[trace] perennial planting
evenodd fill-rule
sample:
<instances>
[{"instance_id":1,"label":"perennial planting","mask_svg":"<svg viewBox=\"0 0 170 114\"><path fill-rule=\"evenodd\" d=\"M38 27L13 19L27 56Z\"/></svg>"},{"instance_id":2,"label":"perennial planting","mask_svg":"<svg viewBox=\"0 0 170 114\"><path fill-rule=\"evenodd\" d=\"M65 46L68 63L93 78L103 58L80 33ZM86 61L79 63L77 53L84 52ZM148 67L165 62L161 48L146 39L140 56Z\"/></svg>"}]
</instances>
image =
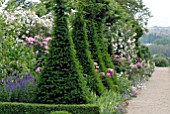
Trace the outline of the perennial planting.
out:
<instances>
[{"instance_id":1,"label":"perennial planting","mask_svg":"<svg viewBox=\"0 0 170 114\"><path fill-rule=\"evenodd\" d=\"M154 69L154 65L148 49L139 42L139 39L144 32L144 28L135 18L131 18L124 8L116 2L111 0L91 0L87 1L81 0L77 2L73 0L56 0L52 3L45 0L46 1L32 4L33 7L23 8L16 5L15 10L9 10L10 8L3 5L2 12L0 12L0 39L0 77L1 81L0 86L0 102L7 102L37 103L44 104L65 104L69 105L74 104L93 104L101 107L96 109L103 114L122 114L127 112L128 100L132 97L136 97L138 93L138 89L142 89L142 83L148 80ZM50 109L53 113L63 111L68 111L70 114L70 108L60 108L63 110L54 110ZM46 12L41 12L41 16L38 8L44 8ZM93 113L93 107L88 111ZM8 2L3 3L9 6ZM75 113L76 109L71 112ZM77 109L79 113L81 109Z\"/></svg>"}]
</instances>

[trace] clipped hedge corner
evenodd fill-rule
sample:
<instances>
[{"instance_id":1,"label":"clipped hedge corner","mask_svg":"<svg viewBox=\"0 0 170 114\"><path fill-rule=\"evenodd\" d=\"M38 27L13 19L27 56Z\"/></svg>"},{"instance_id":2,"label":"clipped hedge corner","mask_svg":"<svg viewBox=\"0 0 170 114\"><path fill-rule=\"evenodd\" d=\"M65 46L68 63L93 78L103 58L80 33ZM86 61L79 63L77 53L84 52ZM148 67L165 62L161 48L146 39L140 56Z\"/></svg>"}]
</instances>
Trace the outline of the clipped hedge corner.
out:
<instances>
[{"instance_id":1,"label":"clipped hedge corner","mask_svg":"<svg viewBox=\"0 0 170 114\"><path fill-rule=\"evenodd\" d=\"M54 111L67 111L72 114L101 114L100 107L96 105L87 104L75 105L59 105L43 104L36 104L24 103L4 102L0 102L0 114L49 114Z\"/></svg>"}]
</instances>

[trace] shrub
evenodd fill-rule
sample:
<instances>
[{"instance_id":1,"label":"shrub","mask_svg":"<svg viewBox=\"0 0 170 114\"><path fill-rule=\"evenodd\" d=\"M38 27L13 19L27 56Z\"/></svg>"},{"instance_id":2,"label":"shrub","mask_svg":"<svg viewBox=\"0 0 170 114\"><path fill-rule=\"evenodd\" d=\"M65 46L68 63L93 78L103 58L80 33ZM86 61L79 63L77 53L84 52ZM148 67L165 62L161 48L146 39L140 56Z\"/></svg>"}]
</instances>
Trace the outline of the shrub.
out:
<instances>
[{"instance_id":1,"label":"shrub","mask_svg":"<svg viewBox=\"0 0 170 114\"><path fill-rule=\"evenodd\" d=\"M66 2L60 0L56 0L54 3L55 7L55 12L54 27L53 36L54 36L50 43L51 48L50 46L49 53L45 61L44 68L42 71L38 86L39 87L39 91L37 97L38 101L36 101L41 103L56 104L85 104L90 102L91 97L89 91L88 91L86 86L85 81L82 76L79 64L76 58L76 53L74 49L74 45L72 39L69 34L69 32L67 20L67 16L65 13L66 8L67 4Z\"/></svg>"},{"instance_id":2,"label":"shrub","mask_svg":"<svg viewBox=\"0 0 170 114\"><path fill-rule=\"evenodd\" d=\"M159 56L161 57L156 57L152 60L155 62L155 66L162 67L168 67L169 66L169 62L167 58L165 57L163 57Z\"/></svg>"},{"instance_id":3,"label":"shrub","mask_svg":"<svg viewBox=\"0 0 170 114\"><path fill-rule=\"evenodd\" d=\"M91 104L85 105L56 105L42 104L38 104L22 103L16 103L12 102L14 103L8 102L0 102L0 114L49 114L53 111L68 111L69 113L76 114L101 114L101 112L99 106L95 105L89 105Z\"/></svg>"}]
</instances>

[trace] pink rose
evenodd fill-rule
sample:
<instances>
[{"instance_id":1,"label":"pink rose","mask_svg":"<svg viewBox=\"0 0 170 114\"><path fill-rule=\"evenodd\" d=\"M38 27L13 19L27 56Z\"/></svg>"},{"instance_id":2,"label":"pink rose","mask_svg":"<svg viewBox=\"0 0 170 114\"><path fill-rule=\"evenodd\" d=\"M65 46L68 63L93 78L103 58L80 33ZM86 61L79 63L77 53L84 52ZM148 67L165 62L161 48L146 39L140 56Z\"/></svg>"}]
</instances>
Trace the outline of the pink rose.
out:
<instances>
[{"instance_id":1,"label":"pink rose","mask_svg":"<svg viewBox=\"0 0 170 114\"><path fill-rule=\"evenodd\" d=\"M105 76L105 73L104 72L100 72L101 77L102 76Z\"/></svg>"},{"instance_id":2,"label":"pink rose","mask_svg":"<svg viewBox=\"0 0 170 114\"><path fill-rule=\"evenodd\" d=\"M41 69L41 67L37 67L36 70L37 73L39 73Z\"/></svg>"},{"instance_id":3,"label":"pink rose","mask_svg":"<svg viewBox=\"0 0 170 114\"><path fill-rule=\"evenodd\" d=\"M107 73L106 76L110 77L112 75L109 73Z\"/></svg>"}]
</instances>

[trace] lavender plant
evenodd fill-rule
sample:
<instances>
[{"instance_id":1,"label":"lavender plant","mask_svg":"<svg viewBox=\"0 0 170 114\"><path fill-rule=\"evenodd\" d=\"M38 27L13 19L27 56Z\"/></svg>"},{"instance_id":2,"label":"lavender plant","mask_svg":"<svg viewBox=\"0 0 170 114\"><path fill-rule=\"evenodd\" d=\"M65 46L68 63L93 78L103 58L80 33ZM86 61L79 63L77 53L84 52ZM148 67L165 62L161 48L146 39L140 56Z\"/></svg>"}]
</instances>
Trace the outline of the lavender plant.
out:
<instances>
[{"instance_id":1,"label":"lavender plant","mask_svg":"<svg viewBox=\"0 0 170 114\"><path fill-rule=\"evenodd\" d=\"M0 101L11 102L34 102L36 94L36 83L35 79L30 73L24 74L20 76L20 75L17 74L19 73L12 73L10 77L5 77L1 80L0 89Z\"/></svg>"}]
</instances>

